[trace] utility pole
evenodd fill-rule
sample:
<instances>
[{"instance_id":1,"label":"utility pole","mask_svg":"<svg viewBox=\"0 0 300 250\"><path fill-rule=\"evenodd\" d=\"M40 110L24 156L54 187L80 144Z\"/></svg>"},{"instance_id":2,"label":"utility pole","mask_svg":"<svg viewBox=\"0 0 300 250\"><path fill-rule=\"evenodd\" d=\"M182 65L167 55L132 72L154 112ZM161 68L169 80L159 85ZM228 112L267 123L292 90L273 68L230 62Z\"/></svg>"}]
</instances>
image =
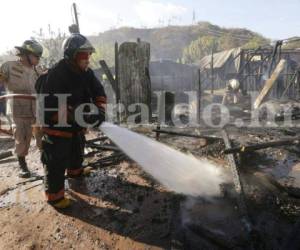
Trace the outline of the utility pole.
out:
<instances>
[{"instance_id":1,"label":"utility pole","mask_svg":"<svg viewBox=\"0 0 300 250\"><path fill-rule=\"evenodd\" d=\"M73 7L75 19L75 23L77 27L78 33L80 33L80 29L79 25L78 14L77 10L76 3L73 3Z\"/></svg>"},{"instance_id":2,"label":"utility pole","mask_svg":"<svg viewBox=\"0 0 300 250\"><path fill-rule=\"evenodd\" d=\"M195 10L193 10L193 14L192 23L193 25L196 24L196 14Z\"/></svg>"},{"instance_id":3,"label":"utility pole","mask_svg":"<svg viewBox=\"0 0 300 250\"><path fill-rule=\"evenodd\" d=\"M80 33L79 23L78 16L77 8L76 3L73 3L72 8L74 14L75 24L71 24L73 25L69 26L69 30L71 34L78 33ZM74 20L73 21L74 23Z\"/></svg>"}]
</instances>

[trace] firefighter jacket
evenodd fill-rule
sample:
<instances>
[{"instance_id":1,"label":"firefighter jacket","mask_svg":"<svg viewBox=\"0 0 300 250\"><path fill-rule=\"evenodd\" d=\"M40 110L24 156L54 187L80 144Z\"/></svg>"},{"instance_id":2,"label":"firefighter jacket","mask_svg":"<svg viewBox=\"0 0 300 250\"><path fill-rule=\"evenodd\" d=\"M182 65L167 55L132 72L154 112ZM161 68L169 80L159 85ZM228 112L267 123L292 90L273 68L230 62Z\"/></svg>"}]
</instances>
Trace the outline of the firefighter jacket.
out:
<instances>
[{"instance_id":1,"label":"firefighter jacket","mask_svg":"<svg viewBox=\"0 0 300 250\"><path fill-rule=\"evenodd\" d=\"M68 134L81 131L85 129L79 125L75 118L76 109L82 104L91 103L95 104L101 111L99 118L104 120L103 115L105 116L106 96L103 87L100 82L96 77L91 69L84 72L75 71L71 65L64 59L63 59L47 72L47 79L43 82L39 92L39 93L49 96L44 97L44 106L46 109L44 113L44 117L46 128L44 128L44 132L54 135L68 137ZM58 126L59 110L64 114L65 114L68 126ZM58 94L69 95L67 101L64 105L60 105L57 96ZM53 111L46 110L49 109L57 109Z\"/></svg>"}]
</instances>

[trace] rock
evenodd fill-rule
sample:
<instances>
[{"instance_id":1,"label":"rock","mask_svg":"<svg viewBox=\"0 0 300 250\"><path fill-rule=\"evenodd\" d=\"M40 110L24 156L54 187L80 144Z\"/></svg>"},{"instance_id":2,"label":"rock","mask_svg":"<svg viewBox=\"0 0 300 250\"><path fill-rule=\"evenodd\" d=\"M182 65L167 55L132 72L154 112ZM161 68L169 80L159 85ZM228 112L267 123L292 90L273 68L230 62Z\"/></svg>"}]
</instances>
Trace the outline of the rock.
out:
<instances>
[{"instance_id":1,"label":"rock","mask_svg":"<svg viewBox=\"0 0 300 250\"><path fill-rule=\"evenodd\" d=\"M36 244L31 242L32 243L30 243L26 245L25 245L24 249L28 250L32 250L36 249L37 245L36 247Z\"/></svg>"}]
</instances>

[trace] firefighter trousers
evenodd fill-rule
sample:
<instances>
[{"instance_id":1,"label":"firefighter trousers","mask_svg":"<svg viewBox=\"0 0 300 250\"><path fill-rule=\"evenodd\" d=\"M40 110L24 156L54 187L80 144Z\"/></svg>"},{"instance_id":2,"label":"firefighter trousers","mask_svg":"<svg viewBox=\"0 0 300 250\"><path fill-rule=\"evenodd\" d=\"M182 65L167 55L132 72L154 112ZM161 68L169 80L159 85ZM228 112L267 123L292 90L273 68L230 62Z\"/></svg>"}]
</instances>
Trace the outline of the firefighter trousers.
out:
<instances>
[{"instance_id":1,"label":"firefighter trousers","mask_svg":"<svg viewBox=\"0 0 300 250\"><path fill-rule=\"evenodd\" d=\"M66 138L44 134L42 142L42 149L41 160L44 166L45 176L44 182L45 186L45 192L47 200L54 203L59 201L64 198L64 187L65 173L67 170L67 175L71 177L77 177L81 175L83 170L82 165L83 160L84 144L85 139L83 134L75 134L70 138Z\"/></svg>"}]
</instances>

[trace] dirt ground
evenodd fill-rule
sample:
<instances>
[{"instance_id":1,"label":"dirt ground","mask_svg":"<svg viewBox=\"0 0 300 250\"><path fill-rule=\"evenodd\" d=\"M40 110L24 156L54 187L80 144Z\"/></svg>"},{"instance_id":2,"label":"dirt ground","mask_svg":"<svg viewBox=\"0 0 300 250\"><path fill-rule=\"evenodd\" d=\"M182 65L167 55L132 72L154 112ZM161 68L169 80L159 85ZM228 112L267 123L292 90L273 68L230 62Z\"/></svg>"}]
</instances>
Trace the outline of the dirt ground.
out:
<instances>
[{"instance_id":1,"label":"dirt ground","mask_svg":"<svg viewBox=\"0 0 300 250\"><path fill-rule=\"evenodd\" d=\"M18 172L17 161L12 158L0 161L0 249L152 249L298 249L293 235L298 232L296 223L300 214L300 202L297 195L299 179L289 177L299 162L299 154L296 148L293 152L285 148L262 150L238 159L242 167L242 179L247 207L247 219L252 228L251 232L247 231L244 218L240 214L232 182L225 184L223 196L208 200L200 197L186 197L168 191L149 176L136 164L128 160L124 160L111 165L97 167L91 175L78 180L72 179L66 180L67 195L74 201L73 207L64 212L55 210L45 202L42 181L39 177L43 175L43 170L39 160L39 152L32 143L29 165L35 176L28 182L17 177ZM217 142L207 146L203 140L173 136L161 135L160 141L185 152L191 153L198 157L206 157L223 167L230 174L226 158L220 151L225 148L222 142ZM281 132L275 131L266 137L266 133L262 131L263 136L256 132L251 136L251 131L241 136L239 130L232 130L232 139L236 139L257 142L269 139ZM13 143L1 138L1 152L13 148ZM108 155L112 152L106 151L87 158L87 163ZM91 138L97 136L92 133ZM283 248L288 245L292 248Z\"/></svg>"},{"instance_id":2,"label":"dirt ground","mask_svg":"<svg viewBox=\"0 0 300 250\"><path fill-rule=\"evenodd\" d=\"M17 163L14 158L0 162L0 193L1 197L0 204L1 215L0 220L0 249L164 249L170 247L171 225L173 213L173 206L176 202L175 195L169 192L154 182L133 163L123 161L118 165L100 168L90 175L79 180L72 179L66 180L67 191L68 195L74 202L72 208L64 212L57 211L47 204L44 199L42 180L20 184L26 180L17 177L18 172ZM32 145L29 164L30 168L35 175L41 176L43 172L39 159L39 153L36 147ZM14 144L6 145L1 148L10 148Z\"/></svg>"}]
</instances>

